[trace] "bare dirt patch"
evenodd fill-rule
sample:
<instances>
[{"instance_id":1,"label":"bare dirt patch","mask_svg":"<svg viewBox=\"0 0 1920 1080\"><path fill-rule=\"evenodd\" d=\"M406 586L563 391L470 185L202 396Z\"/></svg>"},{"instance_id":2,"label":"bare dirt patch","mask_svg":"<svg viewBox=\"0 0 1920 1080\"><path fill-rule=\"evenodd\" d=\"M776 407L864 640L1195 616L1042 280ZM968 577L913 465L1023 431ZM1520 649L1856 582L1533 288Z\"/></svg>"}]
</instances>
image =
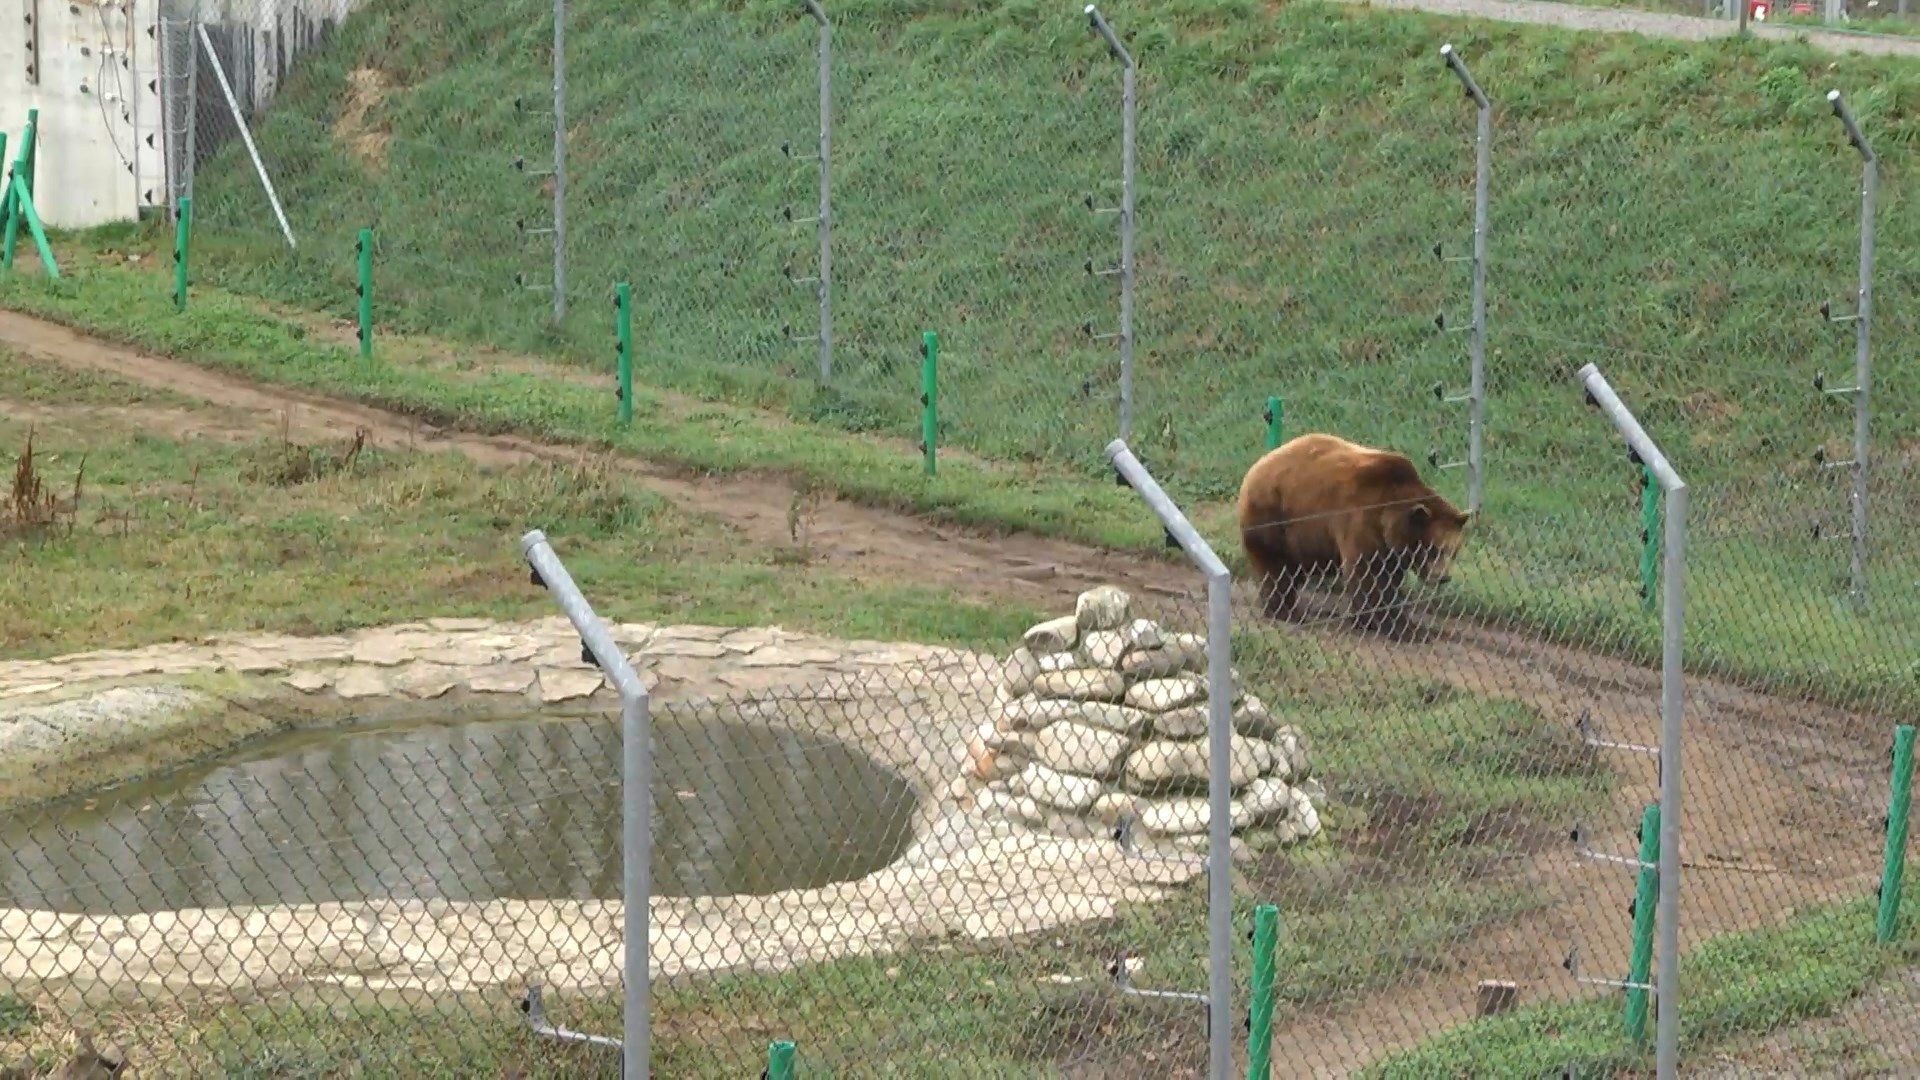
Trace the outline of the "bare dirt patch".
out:
<instances>
[{"instance_id":1,"label":"bare dirt patch","mask_svg":"<svg viewBox=\"0 0 1920 1080\"><path fill-rule=\"evenodd\" d=\"M375 69L361 68L349 73L346 97L339 116L333 126L333 137L370 171L377 173L385 169L391 136L383 121L373 120L393 86L385 73Z\"/></svg>"}]
</instances>

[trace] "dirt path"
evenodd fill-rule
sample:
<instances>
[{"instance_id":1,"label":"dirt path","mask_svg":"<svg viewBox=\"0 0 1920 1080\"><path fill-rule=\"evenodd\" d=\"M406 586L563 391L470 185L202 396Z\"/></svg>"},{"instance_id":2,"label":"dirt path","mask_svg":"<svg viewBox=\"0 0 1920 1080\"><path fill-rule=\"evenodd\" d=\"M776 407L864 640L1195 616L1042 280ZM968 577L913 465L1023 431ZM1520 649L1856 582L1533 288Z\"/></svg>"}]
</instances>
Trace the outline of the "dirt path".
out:
<instances>
[{"instance_id":1,"label":"dirt path","mask_svg":"<svg viewBox=\"0 0 1920 1080\"><path fill-rule=\"evenodd\" d=\"M1876 782L1883 779L1887 723L1694 676L1688 686L1686 940L1771 923L1796 907L1870 892L1873 877ZM1311 1075L1344 1076L1388 1049L1409 1045L1472 1016L1472 986L1480 978L1514 978L1528 1002L1602 992L1575 983L1555 966L1576 939L1592 973L1617 978L1626 966L1632 874L1618 866L1582 859L1562 841L1488 872L1488 882L1520 887L1543 903L1528 915L1461 934L1447 970L1413 973L1394 989L1345 1005L1303 1010L1282 1017L1275 1043L1294 1068ZM451 431L364 405L245 380L109 344L30 317L0 311L0 345L76 369L98 371L224 406L204 417L182 410L142 410L140 423L162 425L169 433L233 437L250 415L256 437L284 430L293 439L342 438L361 428L376 445L459 453L485 465L537 460L600 460L687 509L728 523L749 542L788 546L792 485L764 476L691 477L651 463L522 438ZM1056 611L1093 583L1116 583L1148 596L1187 597L1195 579L1180 567L1030 536L990 536L840 501L821 504L809 529L816 558L836 572L861 580L930 582L977 601L1015 598ZM1657 742L1658 673L1619 659L1462 622L1435 620L1432 640L1401 644L1329 628L1305 633L1322 662L1385 677L1436 679L1475 696L1523 702L1543 717L1573 720L1587 710L1611 740ZM1586 824L1597 850L1630 855L1640 810L1657 788L1648 758L1603 751L1618 776L1614 804Z\"/></svg>"},{"instance_id":2,"label":"dirt path","mask_svg":"<svg viewBox=\"0 0 1920 1080\"><path fill-rule=\"evenodd\" d=\"M0 310L0 345L78 369L102 372L145 386L165 389L257 415L264 431L283 429L297 440L340 439L364 429L372 445L460 453L485 466L537 460L604 461L687 510L724 522L749 542L774 548L793 546L787 517L799 494L791 482L763 475L695 476L658 464L508 435L480 435L452 430L368 406L281 387L272 387L93 339L63 326ZM1069 606L1081 591L1103 582L1150 593L1183 593L1193 587L1194 574L1179 567L1113 555L1076 545L1024 535L995 536L823 497L809 510L808 547L816 561L853 580L920 581L972 597L1018 598L1043 607ZM193 434L190 413L155 413L181 423L179 434Z\"/></svg>"},{"instance_id":3,"label":"dirt path","mask_svg":"<svg viewBox=\"0 0 1920 1080\"><path fill-rule=\"evenodd\" d=\"M1632 33L1650 37L1695 41L1735 36L1739 31L1734 21L1687 15L1585 6L1548 0L1351 0L1363 6L1530 24L1597 32ZM1805 39L1813 47L1832 53L1920 57L1920 39L1775 24L1749 24L1752 35L1765 40L1790 41Z\"/></svg>"}]
</instances>

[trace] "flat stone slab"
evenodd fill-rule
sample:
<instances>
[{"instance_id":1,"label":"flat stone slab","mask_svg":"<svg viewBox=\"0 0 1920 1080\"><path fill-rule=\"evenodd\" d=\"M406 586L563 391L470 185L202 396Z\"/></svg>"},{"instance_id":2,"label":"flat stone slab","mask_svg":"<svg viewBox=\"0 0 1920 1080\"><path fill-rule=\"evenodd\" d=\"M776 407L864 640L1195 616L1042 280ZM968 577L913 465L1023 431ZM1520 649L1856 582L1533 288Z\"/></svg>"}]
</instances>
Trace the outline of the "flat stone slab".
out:
<instances>
[{"instance_id":1,"label":"flat stone slab","mask_svg":"<svg viewBox=\"0 0 1920 1080\"><path fill-rule=\"evenodd\" d=\"M588 697L600 689L604 682L603 674L596 668L586 669L569 669L541 668L538 673L538 683L542 702L555 703Z\"/></svg>"},{"instance_id":2,"label":"flat stone slab","mask_svg":"<svg viewBox=\"0 0 1920 1080\"><path fill-rule=\"evenodd\" d=\"M333 687L335 694L344 699L352 700L384 696L394 692L386 678L376 671L368 668L352 667L343 670Z\"/></svg>"},{"instance_id":3,"label":"flat stone slab","mask_svg":"<svg viewBox=\"0 0 1920 1080\"><path fill-rule=\"evenodd\" d=\"M496 666L474 672L469 675L468 688L476 693L505 694L524 694L532 685L536 674L530 668L507 666Z\"/></svg>"},{"instance_id":4,"label":"flat stone slab","mask_svg":"<svg viewBox=\"0 0 1920 1080\"><path fill-rule=\"evenodd\" d=\"M294 672L281 680L282 683L304 693L312 694L325 690L332 684L328 675L319 670L307 669Z\"/></svg>"}]
</instances>

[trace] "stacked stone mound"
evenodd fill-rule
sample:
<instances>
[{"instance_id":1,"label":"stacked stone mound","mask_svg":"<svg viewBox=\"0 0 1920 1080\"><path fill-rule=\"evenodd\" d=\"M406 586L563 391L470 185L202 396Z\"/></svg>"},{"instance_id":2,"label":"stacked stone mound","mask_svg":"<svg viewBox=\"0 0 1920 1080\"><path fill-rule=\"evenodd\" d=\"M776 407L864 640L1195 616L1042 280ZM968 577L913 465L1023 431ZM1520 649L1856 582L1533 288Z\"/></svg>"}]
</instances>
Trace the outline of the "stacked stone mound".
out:
<instances>
[{"instance_id":1,"label":"stacked stone mound","mask_svg":"<svg viewBox=\"0 0 1920 1080\"><path fill-rule=\"evenodd\" d=\"M1004 665L996 716L981 726L966 747L967 783L985 785L976 798L987 810L1063 836L1107 835L1128 819L1140 841L1187 844L1203 840L1210 829L1208 711L1205 637L1165 630L1150 620L1132 618L1130 596L1115 587L1099 587L1079 596L1075 613L1034 626ZM1289 844L1315 836L1320 830L1307 739L1294 727L1277 724L1259 698L1242 692L1236 671L1230 756L1233 830Z\"/></svg>"}]
</instances>

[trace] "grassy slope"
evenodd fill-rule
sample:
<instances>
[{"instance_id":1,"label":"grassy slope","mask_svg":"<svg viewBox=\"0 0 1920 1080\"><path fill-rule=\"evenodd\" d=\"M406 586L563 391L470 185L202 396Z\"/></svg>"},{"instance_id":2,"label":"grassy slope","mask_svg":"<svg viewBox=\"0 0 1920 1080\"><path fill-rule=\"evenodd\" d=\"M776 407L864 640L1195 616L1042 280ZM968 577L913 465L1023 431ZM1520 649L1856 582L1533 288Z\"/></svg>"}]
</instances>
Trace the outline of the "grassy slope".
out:
<instances>
[{"instance_id":1,"label":"grassy slope","mask_svg":"<svg viewBox=\"0 0 1920 1080\"><path fill-rule=\"evenodd\" d=\"M1680 45L1294 4L1191 0L1114 8L1143 62L1138 446L1180 498L1223 499L1259 447L1266 394L1285 395L1289 430L1326 429L1414 452L1458 453L1461 424L1429 391L1464 375L1463 339L1433 332L1434 312L1464 313L1467 274L1428 253L1435 240L1460 248L1470 226L1470 115L1435 52L1451 38L1498 101L1490 358L1488 524L1467 587L1495 608L1527 601L1539 618L1587 639L1651 641L1633 605L1636 516L1617 442L1567 379L1580 363L1599 361L1695 484L1693 586L1701 649L1746 674L1915 689L1905 658L1920 639L1920 615L1902 588L1920 569L1897 541L1875 549L1877 608L1863 621L1836 602L1845 557L1809 527L1843 508L1843 491L1808 458L1817 441L1842 450L1848 419L1809 387L1815 369L1846 370L1851 335L1814 314L1853 280L1855 163L1820 95L1842 84L1883 154L1878 355L1898 357L1916 331L1906 294L1920 257L1903 164L1920 67L1750 42ZM782 340L781 323L808 326L809 295L780 279L783 262L807 274L809 233L777 222L781 205L805 206L812 179L774 149L810 130L810 33L784 4L578 6L571 103L574 317L560 337L545 327L545 299L510 287L515 272L539 279L538 191L505 163L540 151L539 122L512 107L544 84L544 26L529 3L474 5L424 18L428 0L380 0L295 78L261 130L305 239L299 259L283 255L234 147L204 176L198 209L203 272L234 287L347 312L353 229L371 222L380 232L379 311L392 325L565 351L604 369L609 362L606 287L617 277L636 283L641 379L907 440L915 428L919 329L942 329L947 439L1001 460L1045 460L1091 476L1112 428L1113 354L1077 335L1083 319L1108 320L1113 295L1079 267L1112 256L1111 219L1086 215L1080 196L1113 187L1113 71L1075 18L1028 0L958 5L861 1L838 5L837 254L841 378L831 392L810 388L811 350ZM1917 514L1903 448L1920 376L1889 361L1878 374L1877 535L1895 537ZM1024 527L1079 529L1079 522L1041 521L1001 502L989 514Z\"/></svg>"},{"instance_id":2,"label":"grassy slope","mask_svg":"<svg viewBox=\"0 0 1920 1080\"><path fill-rule=\"evenodd\" d=\"M1920 255L1898 164L1920 68L1750 43L1683 46L1294 4L1191 0L1113 9L1143 63L1140 443L1193 494L1226 495L1261 435L1257 412L1269 392L1286 395L1290 422L1425 451L1440 420L1428 387L1462 371L1461 339L1431 332L1434 312L1464 310L1465 272L1428 254L1435 240L1462 245L1470 220L1471 116L1435 51L1450 36L1499 102L1493 281L1493 454L1501 486L1565 480L1542 461L1589 450L1562 375L1598 358L1680 447L1703 480L1796 463L1826 421L1807 385L1814 366L1843 367L1848 342L1813 316L1818 299L1843 293L1852 277L1854 165L1820 94L1842 84L1888 158L1880 338L1891 356L1914 327L1900 294ZM572 62L573 341L605 364L610 282L636 282L644 373L684 385L779 402L827 420L911 430L920 328L943 330L952 438L1004 457L1045 456L1085 467L1112 427L1110 350L1076 340L1083 319L1111 317L1112 296L1080 270L1084 258L1111 253L1110 219L1090 219L1078 202L1114 172L1113 73L1074 17L1027 0L957 5L856 2L839 5L836 244L845 395L808 393L809 351L776 341L783 320L804 328L808 305L778 272L809 240L774 227L781 205L804 205L811 181L773 148L810 130L809 32L783 4L593 6ZM539 240L518 241L513 225L540 205L504 161L539 149L539 124L516 115L507 97L543 84L542 28L526 2L480 5L428 20L429 0L381 0L306 67L262 126L307 240L300 261L281 260L264 232L239 154L207 172L198 210L207 269L224 280L348 311L353 229L371 223L383 233L382 307L395 321L530 344L547 340L541 298L509 299L511 274L540 266ZM376 167L332 133L356 70L388 88L340 130L391 135ZM1915 377L1889 365L1882 390L1892 420L1914 401Z\"/></svg>"}]
</instances>

